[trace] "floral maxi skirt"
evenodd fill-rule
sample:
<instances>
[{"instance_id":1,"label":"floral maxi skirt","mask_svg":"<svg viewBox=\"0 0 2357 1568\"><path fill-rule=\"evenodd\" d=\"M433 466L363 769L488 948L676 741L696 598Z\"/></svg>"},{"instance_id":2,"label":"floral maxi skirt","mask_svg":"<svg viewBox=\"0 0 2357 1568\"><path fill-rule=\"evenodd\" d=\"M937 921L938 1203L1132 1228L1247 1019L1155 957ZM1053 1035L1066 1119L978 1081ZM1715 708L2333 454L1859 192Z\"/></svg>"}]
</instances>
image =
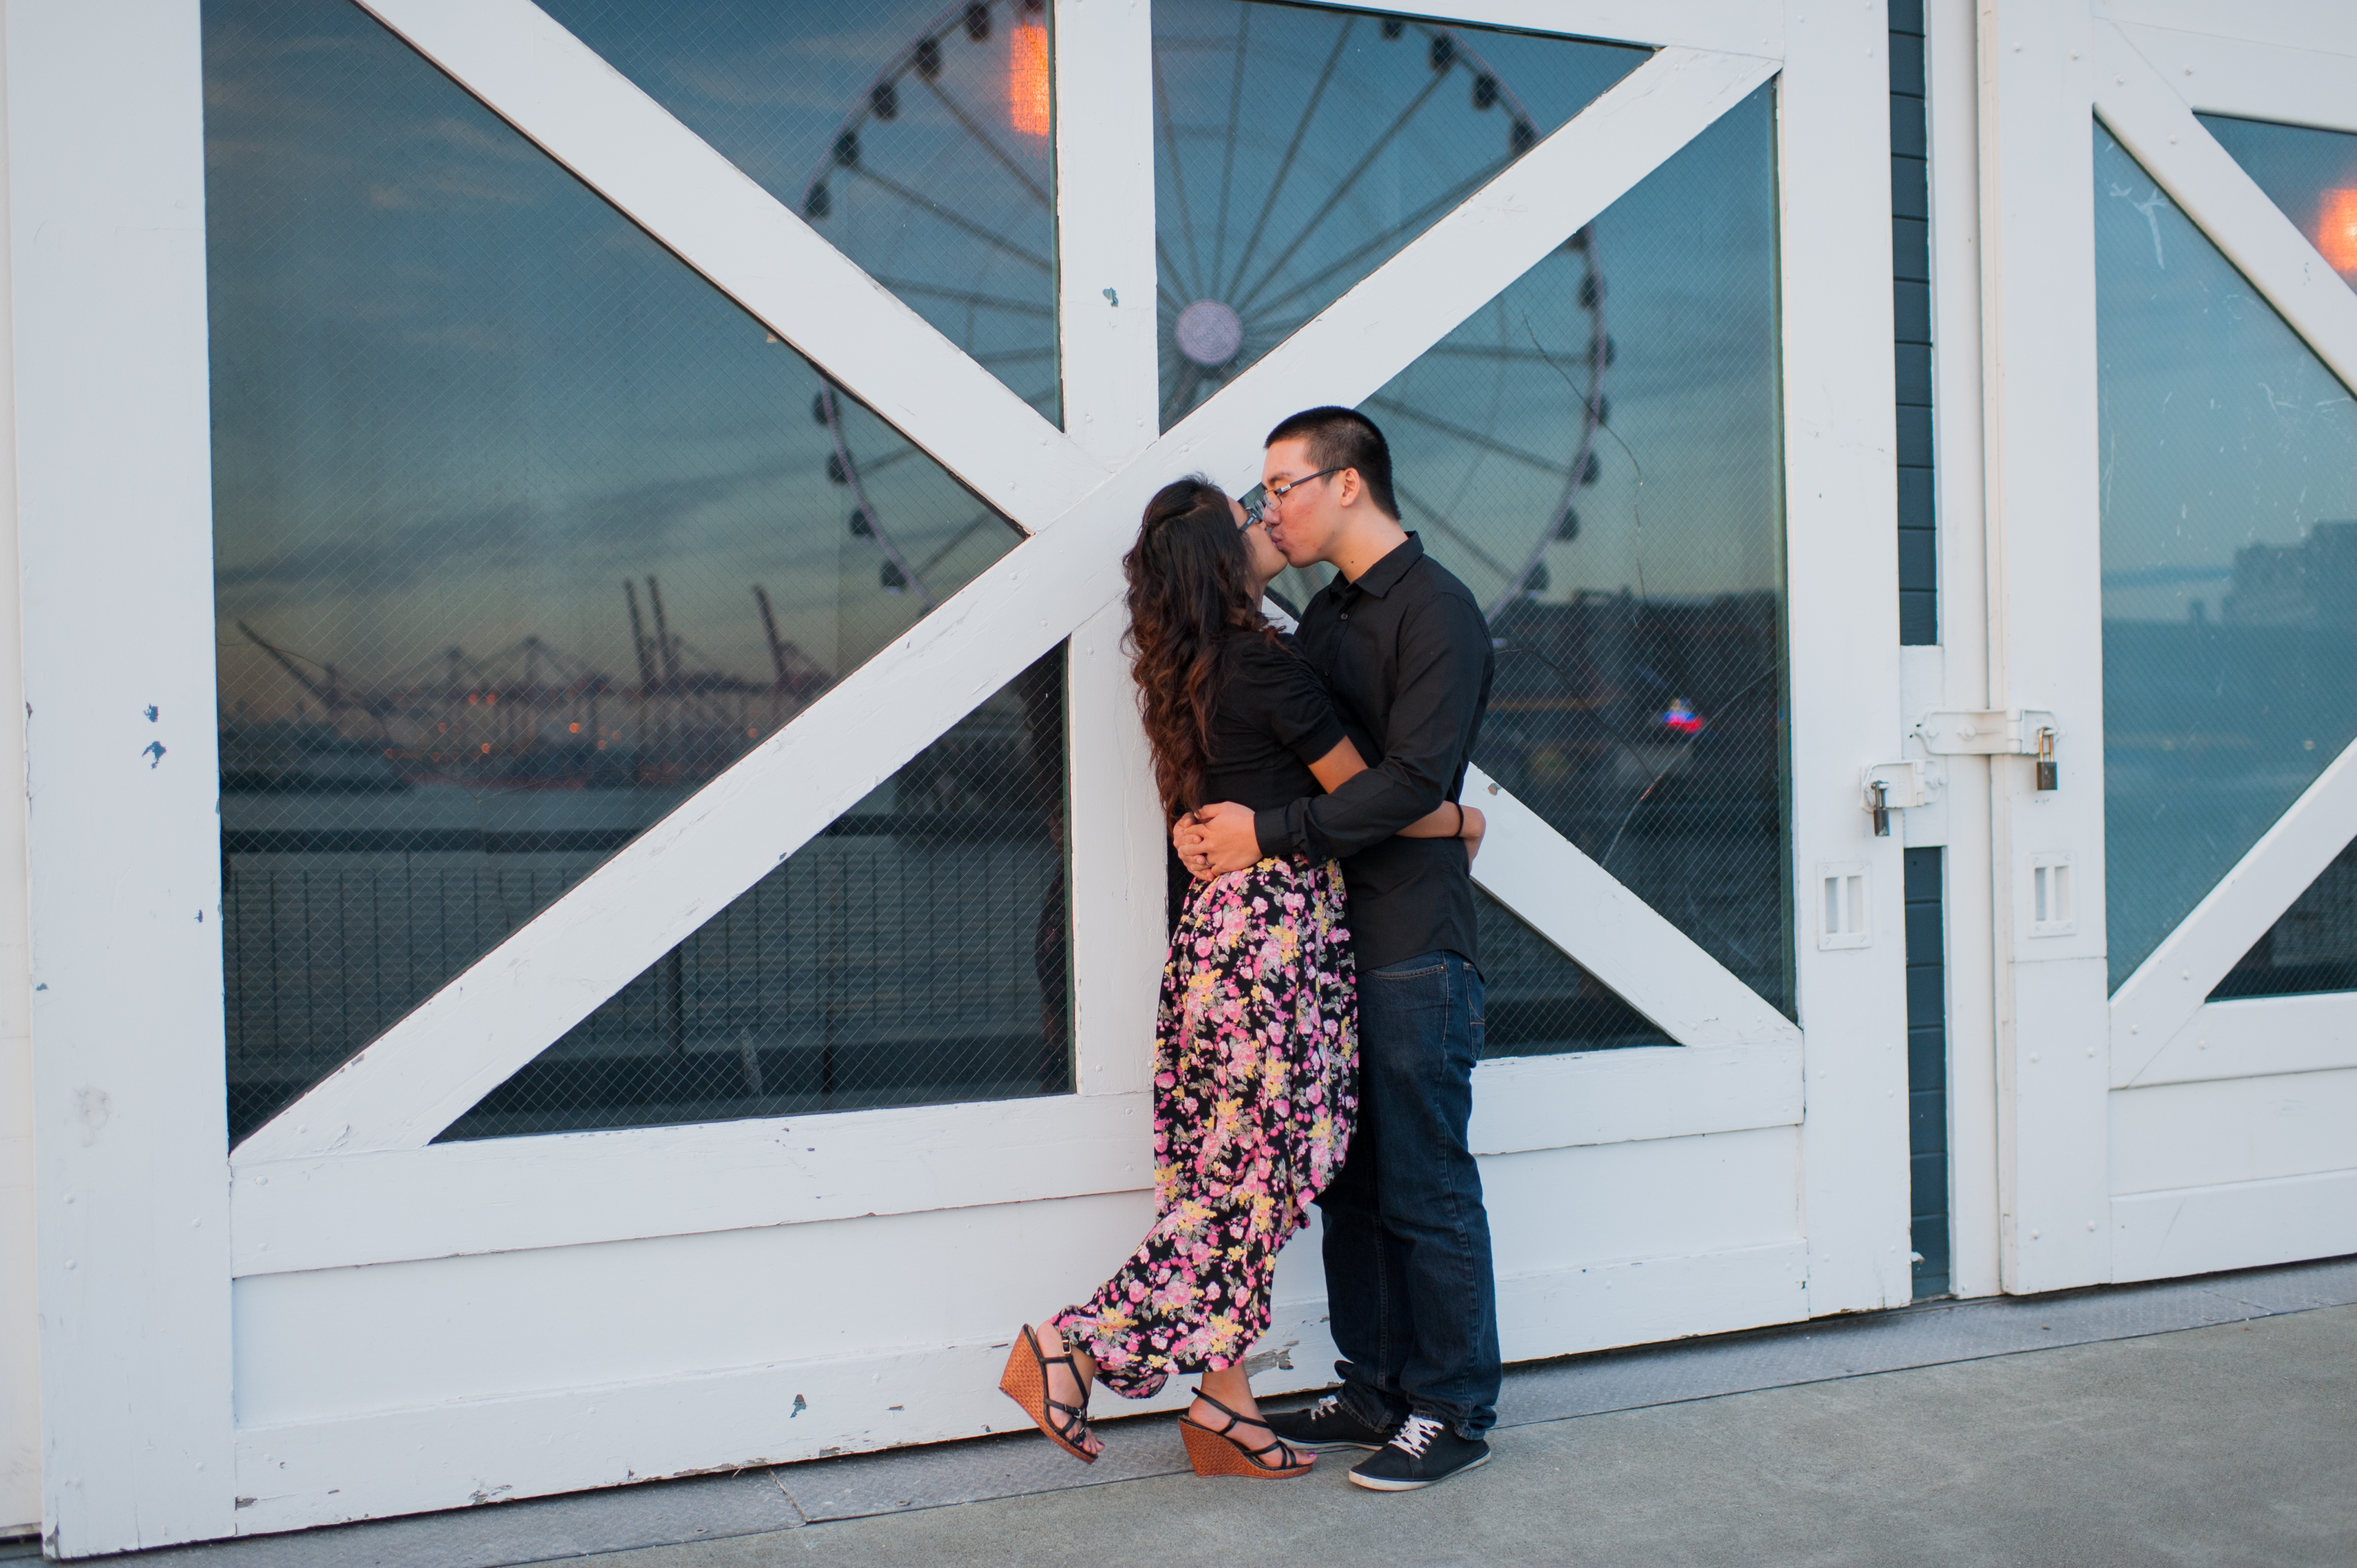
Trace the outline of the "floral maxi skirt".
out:
<instances>
[{"instance_id":1,"label":"floral maxi skirt","mask_svg":"<svg viewBox=\"0 0 2357 1568\"><path fill-rule=\"evenodd\" d=\"M1155 1222L1128 1261L1085 1303L1060 1313L1051 1323L1095 1360L1101 1382L1124 1397L1146 1398L1159 1391L1170 1374L1236 1366L1268 1326L1274 1260L1343 1161L1357 1106L1357 1021L1354 972L1339 865L1273 856L1244 871L1194 884L1169 948L1158 1007L1154 1101L1157 1209Z\"/></svg>"}]
</instances>

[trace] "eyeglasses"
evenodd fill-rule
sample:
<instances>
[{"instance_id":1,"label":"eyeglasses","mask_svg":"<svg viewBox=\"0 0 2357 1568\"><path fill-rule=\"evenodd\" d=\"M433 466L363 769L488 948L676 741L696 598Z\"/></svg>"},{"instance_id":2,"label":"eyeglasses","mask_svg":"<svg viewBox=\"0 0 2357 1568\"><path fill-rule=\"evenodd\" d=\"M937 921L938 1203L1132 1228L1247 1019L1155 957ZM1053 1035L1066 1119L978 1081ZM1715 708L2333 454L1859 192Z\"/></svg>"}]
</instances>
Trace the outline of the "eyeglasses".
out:
<instances>
[{"instance_id":1,"label":"eyeglasses","mask_svg":"<svg viewBox=\"0 0 2357 1568\"><path fill-rule=\"evenodd\" d=\"M1265 487L1263 495L1256 500L1247 500L1243 503L1246 513L1246 521L1241 527L1251 527L1264 522L1266 510L1274 504L1279 503L1292 491L1312 481L1343 471L1351 466L1345 465L1311 474L1299 479Z\"/></svg>"}]
</instances>

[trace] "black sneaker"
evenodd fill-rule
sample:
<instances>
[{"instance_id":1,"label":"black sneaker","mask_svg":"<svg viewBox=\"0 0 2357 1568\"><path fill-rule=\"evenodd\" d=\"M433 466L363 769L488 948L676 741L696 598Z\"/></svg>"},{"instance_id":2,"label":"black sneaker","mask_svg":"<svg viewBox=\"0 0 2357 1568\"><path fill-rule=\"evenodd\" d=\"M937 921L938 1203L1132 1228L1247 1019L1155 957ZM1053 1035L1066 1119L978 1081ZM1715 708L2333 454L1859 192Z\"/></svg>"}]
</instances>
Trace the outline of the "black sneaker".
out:
<instances>
[{"instance_id":1,"label":"black sneaker","mask_svg":"<svg viewBox=\"0 0 2357 1568\"><path fill-rule=\"evenodd\" d=\"M1304 1410L1265 1415L1266 1423L1278 1437L1295 1448L1320 1453L1345 1449L1379 1450L1398 1428L1371 1425L1341 1403L1338 1396L1329 1394Z\"/></svg>"},{"instance_id":2,"label":"black sneaker","mask_svg":"<svg viewBox=\"0 0 2357 1568\"><path fill-rule=\"evenodd\" d=\"M1355 1485L1382 1491L1403 1491L1432 1486L1460 1472L1485 1464L1491 1456L1485 1441L1460 1437L1442 1423L1422 1415L1410 1415L1387 1444L1349 1471L1349 1479Z\"/></svg>"}]
</instances>

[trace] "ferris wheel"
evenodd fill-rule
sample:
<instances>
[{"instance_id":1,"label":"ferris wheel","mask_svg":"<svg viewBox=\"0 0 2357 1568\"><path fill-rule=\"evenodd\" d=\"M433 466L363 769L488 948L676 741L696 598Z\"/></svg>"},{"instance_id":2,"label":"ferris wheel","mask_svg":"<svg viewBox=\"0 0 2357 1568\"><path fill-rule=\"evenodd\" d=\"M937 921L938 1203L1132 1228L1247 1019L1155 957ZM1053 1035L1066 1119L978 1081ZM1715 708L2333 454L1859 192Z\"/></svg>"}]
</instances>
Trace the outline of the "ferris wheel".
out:
<instances>
[{"instance_id":1,"label":"ferris wheel","mask_svg":"<svg viewBox=\"0 0 2357 1568\"><path fill-rule=\"evenodd\" d=\"M1161 419L1167 429L1538 143L1541 122L1468 28L1306 8L1223 5L1191 7L1203 23L1182 49L1175 38L1157 49L1158 265L1163 328ZM1545 550L1577 533L1576 493L1600 475L1595 440L1608 410L1603 375L1613 356L1593 232L1583 229L1533 278L1554 294L1548 343L1529 341L1524 321L1493 313L1478 316L1361 407L1414 448L1420 484L1400 483L1401 501L1495 616L1517 599L1546 587ZM1516 487L1516 514L1460 523L1447 500L1461 473L1481 462L1513 464L1544 484ZM1483 427L1485 410L1516 409L1512 439ZM1314 577L1289 572L1282 587L1297 598L1319 585ZM1579 317L1576 343L1566 343L1565 313Z\"/></svg>"},{"instance_id":2,"label":"ferris wheel","mask_svg":"<svg viewBox=\"0 0 2357 1568\"><path fill-rule=\"evenodd\" d=\"M1176 423L1537 143L1541 123L1479 46L1479 32L1409 19L1228 0L1166 0L1157 15L1157 272L1163 427ZM1051 418L1058 414L1045 0L971 0L947 8L908 41L850 104L801 188L803 216L962 347ZM1549 343L1499 312L1479 315L1363 406L1395 434L1409 432L1434 493L1403 483L1401 499L1495 616L1547 586L1546 550L1577 535L1577 494L1599 478L1606 373L1615 356L1592 224L1532 274L1548 295ZM851 492L848 530L875 549L878 588L933 604L938 589L867 484L878 466L907 456L898 448L858 449L830 391L813 405L828 435L828 476ZM1508 516L1487 508L1475 526L1452 516L1450 470L1484 463L1511 465L1523 477ZM1480 422L1483 406L1517 411L1508 436ZM1297 596L1318 585L1289 572Z\"/></svg>"}]
</instances>

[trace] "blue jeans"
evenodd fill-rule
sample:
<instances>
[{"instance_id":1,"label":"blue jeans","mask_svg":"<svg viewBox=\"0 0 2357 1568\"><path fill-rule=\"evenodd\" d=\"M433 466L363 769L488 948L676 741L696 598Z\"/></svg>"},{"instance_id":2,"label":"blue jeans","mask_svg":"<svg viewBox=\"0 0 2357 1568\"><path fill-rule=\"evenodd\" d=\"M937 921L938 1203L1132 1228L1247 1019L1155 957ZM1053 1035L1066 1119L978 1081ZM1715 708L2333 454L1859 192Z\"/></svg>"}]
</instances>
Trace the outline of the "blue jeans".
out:
<instances>
[{"instance_id":1,"label":"blue jeans","mask_svg":"<svg viewBox=\"0 0 2357 1568\"><path fill-rule=\"evenodd\" d=\"M1468 1144L1472 1072L1481 1052L1483 990L1479 970L1455 952L1435 951L1359 976L1361 1082L1359 1116L1343 1167L1321 1196L1323 1260L1333 1337L1341 1354L1342 1399L1365 1420L1389 1424L1412 1412L1440 1420L1464 1437L1478 1438L1494 1423L1501 1369L1490 1234L1478 1167Z\"/></svg>"}]
</instances>

